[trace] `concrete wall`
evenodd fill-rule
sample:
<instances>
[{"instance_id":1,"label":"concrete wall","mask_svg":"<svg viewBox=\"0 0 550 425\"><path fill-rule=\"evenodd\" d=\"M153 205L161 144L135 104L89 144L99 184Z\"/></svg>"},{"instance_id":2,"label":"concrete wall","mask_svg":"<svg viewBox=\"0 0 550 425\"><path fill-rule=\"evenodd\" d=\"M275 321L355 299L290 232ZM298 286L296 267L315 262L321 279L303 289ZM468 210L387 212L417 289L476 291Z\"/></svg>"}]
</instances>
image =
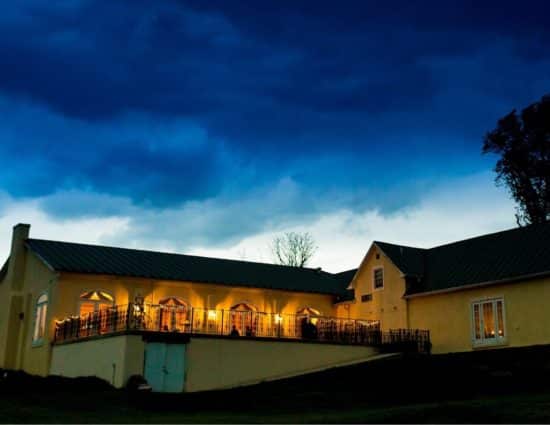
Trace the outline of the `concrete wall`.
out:
<instances>
[{"instance_id":1,"label":"concrete wall","mask_svg":"<svg viewBox=\"0 0 550 425\"><path fill-rule=\"evenodd\" d=\"M50 374L68 377L95 376L104 380L119 388L125 386L129 377L134 374L143 374L143 366L145 345L140 335L124 335L118 336L106 337L79 342L53 346Z\"/></svg>"},{"instance_id":2,"label":"concrete wall","mask_svg":"<svg viewBox=\"0 0 550 425\"><path fill-rule=\"evenodd\" d=\"M356 361L365 360L378 354L374 348L366 347L308 343L297 343L274 341L237 340L229 339L203 338L193 338L187 347L186 358L186 379L185 390L190 392L232 387L257 383L266 380L272 380L342 365Z\"/></svg>"},{"instance_id":3,"label":"concrete wall","mask_svg":"<svg viewBox=\"0 0 550 425\"><path fill-rule=\"evenodd\" d=\"M513 347L543 344L550 344L550 311L548 302L550 298L550 278L501 285L496 285L435 295L429 295L409 299L409 315L411 327L416 328L429 329L434 353L440 353L466 351L483 348L474 348L472 340L472 313L471 306L472 302L493 298L504 298L504 311L505 331L507 335L505 343L501 347Z\"/></svg>"},{"instance_id":4,"label":"concrete wall","mask_svg":"<svg viewBox=\"0 0 550 425\"><path fill-rule=\"evenodd\" d=\"M405 291L405 282L401 272L382 251L373 245L365 257L360 266L354 283L356 299L354 303L337 305L337 316L362 319L379 320L382 330L401 328L408 328L407 315L407 301L403 298ZM382 267L384 271L384 289L374 289L373 269ZM361 297L368 294L372 295L372 301L361 302Z\"/></svg>"}]
</instances>

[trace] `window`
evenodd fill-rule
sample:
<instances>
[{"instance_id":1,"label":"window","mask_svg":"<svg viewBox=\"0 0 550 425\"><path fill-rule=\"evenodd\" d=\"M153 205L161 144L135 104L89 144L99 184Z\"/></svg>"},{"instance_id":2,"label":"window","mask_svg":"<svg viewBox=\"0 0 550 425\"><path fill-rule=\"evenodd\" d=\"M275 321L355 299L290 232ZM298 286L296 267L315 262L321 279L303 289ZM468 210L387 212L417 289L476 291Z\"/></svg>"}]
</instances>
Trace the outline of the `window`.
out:
<instances>
[{"instance_id":1,"label":"window","mask_svg":"<svg viewBox=\"0 0 550 425\"><path fill-rule=\"evenodd\" d=\"M84 325L88 330L96 326L94 323L99 324L98 332L106 332L111 325L112 325L111 320L113 316L110 314L109 309L114 307L114 297L103 291L97 290L84 292L80 296L79 316L84 320Z\"/></svg>"},{"instance_id":2,"label":"window","mask_svg":"<svg viewBox=\"0 0 550 425\"><path fill-rule=\"evenodd\" d=\"M109 294L105 292L101 291L89 291L80 295L80 301L79 316L88 316L93 313L106 308L114 306L114 298Z\"/></svg>"},{"instance_id":3,"label":"window","mask_svg":"<svg viewBox=\"0 0 550 425\"><path fill-rule=\"evenodd\" d=\"M258 316L256 307L245 302L242 302L231 307L231 331L235 330L238 335L244 335L251 336L255 335L257 326ZM275 316L278 318L281 316Z\"/></svg>"},{"instance_id":4,"label":"window","mask_svg":"<svg viewBox=\"0 0 550 425\"><path fill-rule=\"evenodd\" d=\"M48 297L46 294L42 294L38 299L36 305L35 313L33 339L33 343L40 343L45 336L46 322L47 307L48 301Z\"/></svg>"},{"instance_id":5,"label":"window","mask_svg":"<svg viewBox=\"0 0 550 425\"><path fill-rule=\"evenodd\" d=\"M372 294L365 294L361 296L361 302L367 302L372 301Z\"/></svg>"},{"instance_id":6,"label":"window","mask_svg":"<svg viewBox=\"0 0 550 425\"><path fill-rule=\"evenodd\" d=\"M472 333L472 338L475 345L487 345L504 343L506 338L504 315L504 302L502 298L496 299L485 300L472 303L472 322L473 326Z\"/></svg>"},{"instance_id":7,"label":"window","mask_svg":"<svg viewBox=\"0 0 550 425\"><path fill-rule=\"evenodd\" d=\"M375 290L379 289L383 289L384 285L383 272L383 268L377 268L373 270L373 274L374 288Z\"/></svg>"},{"instance_id":8,"label":"window","mask_svg":"<svg viewBox=\"0 0 550 425\"><path fill-rule=\"evenodd\" d=\"M188 323L188 306L184 301L177 297L169 297L159 301L160 311L159 309L160 317L160 329L163 331L184 331L186 326Z\"/></svg>"}]
</instances>

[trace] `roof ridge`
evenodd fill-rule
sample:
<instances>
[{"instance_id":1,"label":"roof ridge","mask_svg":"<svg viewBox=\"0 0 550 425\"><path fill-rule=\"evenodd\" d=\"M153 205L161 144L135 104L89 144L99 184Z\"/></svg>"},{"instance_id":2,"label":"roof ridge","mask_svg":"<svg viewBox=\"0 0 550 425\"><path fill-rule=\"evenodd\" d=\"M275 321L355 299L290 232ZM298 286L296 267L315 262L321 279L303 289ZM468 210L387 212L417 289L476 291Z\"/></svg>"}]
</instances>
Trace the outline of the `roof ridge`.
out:
<instances>
[{"instance_id":1,"label":"roof ridge","mask_svg":"<svg viewBox=\"0 0 550 425\"><path fill-rule=\"evenodd\" d=\"M331 274L338 275L351 272L353 271L357 271L358 269L358 267L357 267L350 269L339 272L333 273Z\"/></svg>"},{"instance_id":2,"label":"roof ridge","mask_svg":"<svg viewBox=\"0 0 550 425\"><path fill-rule=\"evenodd\" d=\"M504 234L509 233L523 231L527 229L535 227L540 226L550 225L550 221L542 223L535 223L527 225L493 232L482 235L475 236L451 242L446 243L429 248L426 250L432 250L450 246L471 241Z\"/></svg>"},{"instance_id":3,"label":"roof ridge","mask_svg":"<svg viewBox=\"0 0 550 425\"><path fill-rule=\"evenodd\" d=\"M429 249L431 248L424 248L406 245L399 244L386 242L382 241L375 240L374 242L373 240L373 244L382 244L405 248L412 249L422 250L424 251Z\"/></svg>"},{"instance_id":4,"label":"roof ridge","mask_svg":"<svg viewBox=\"0 0 550 425\"><path fill-rule=\"evenodd\" d=\"M317 268L307 267L300 267L255 261L240 260L196 255L171 252L148 250L115 246L64 241L44 239L34 238L27 238L27 241L34 241L65 244L72 245L78 245L90 247L114 249L153 254L157 254L178 256L212 260L236 263L250 264L254 264L279 268L303 270L319 273L319 271L326 275L333 276L337 273L331 273L323 270L318 267Z\"/></svg>"}]
</instances>

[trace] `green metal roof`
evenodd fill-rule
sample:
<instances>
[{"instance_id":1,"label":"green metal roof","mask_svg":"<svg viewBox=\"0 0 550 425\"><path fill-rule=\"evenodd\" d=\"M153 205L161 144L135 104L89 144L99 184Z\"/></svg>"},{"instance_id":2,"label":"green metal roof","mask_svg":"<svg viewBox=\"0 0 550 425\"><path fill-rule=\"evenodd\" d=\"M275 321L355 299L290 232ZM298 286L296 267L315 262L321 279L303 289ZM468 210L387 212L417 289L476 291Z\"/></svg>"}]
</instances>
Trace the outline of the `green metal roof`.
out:
<instances>
[{"instance_id":1,"label":"green metal roof","mask_svg":"<svg viewBox=\"0 0 550 425\"><path fill-rule=\"evenodd\" d=\"M335 278L339 280L340 286L343 290L337 297L336 302L354 301L355 297L355 291L352 289L346 289L350 284L358 269L357 268L334 274Z\"/></svg>"},{"instance_id":2,"label":"green metal roof","mask_svg":"<svg viewBox=\"0 0 550 425\"><path fill-rule=\"evenodd\" d=\"M231 260L149 251L54 241L34 239L27 239L26 245L52 268L57 271L66 272L127 276L167 280L186 281L248 287L264 288L338 295L344 293L346 285L332 274L317 269L283 266L264 263Z\"/></svg>"},{"instance_id":3,"label":"green metal roof","mask_svg":"<svg viewBox=\"0 0 550 425\"><path fill-rule=\"evenodd\" d=\"M417 279L408 279L407 295L457 288L464 286L525 278L550 274L550 222L547 222L476 237L428 249L415 248L378 242L374 242L405 275Z\"/></svg>"}]
</instances>

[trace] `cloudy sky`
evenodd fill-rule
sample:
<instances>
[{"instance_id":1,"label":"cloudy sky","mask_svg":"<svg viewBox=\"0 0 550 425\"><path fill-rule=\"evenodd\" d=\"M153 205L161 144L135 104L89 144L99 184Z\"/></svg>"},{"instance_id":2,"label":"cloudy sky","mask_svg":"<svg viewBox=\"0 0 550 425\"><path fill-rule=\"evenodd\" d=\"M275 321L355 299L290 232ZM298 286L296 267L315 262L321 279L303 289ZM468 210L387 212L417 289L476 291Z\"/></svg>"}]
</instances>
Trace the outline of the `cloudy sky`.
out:
<instances>
[{"instance_id":1,"label":"cloudy sky","mask_svg":"<svg viewBox=\"0 0 550 425\"><path fill-rule=\"evenodd\" d=\"M3 4L0 30L0 256L7 257L11 227L19 221L32 224L30 236L264 261L272 261L268 245L273 236L289 230L310 231L320 247L311 264L335 272L356 266L373 239L424 247L515 226L514 206L504 188L495 187L492 169L497 158L480 154L483 136L507 112L524 107L550 92L550 7L547 2L467 1L371 1L149 1L25 1Z\"/></svg>"}]
</instances>

